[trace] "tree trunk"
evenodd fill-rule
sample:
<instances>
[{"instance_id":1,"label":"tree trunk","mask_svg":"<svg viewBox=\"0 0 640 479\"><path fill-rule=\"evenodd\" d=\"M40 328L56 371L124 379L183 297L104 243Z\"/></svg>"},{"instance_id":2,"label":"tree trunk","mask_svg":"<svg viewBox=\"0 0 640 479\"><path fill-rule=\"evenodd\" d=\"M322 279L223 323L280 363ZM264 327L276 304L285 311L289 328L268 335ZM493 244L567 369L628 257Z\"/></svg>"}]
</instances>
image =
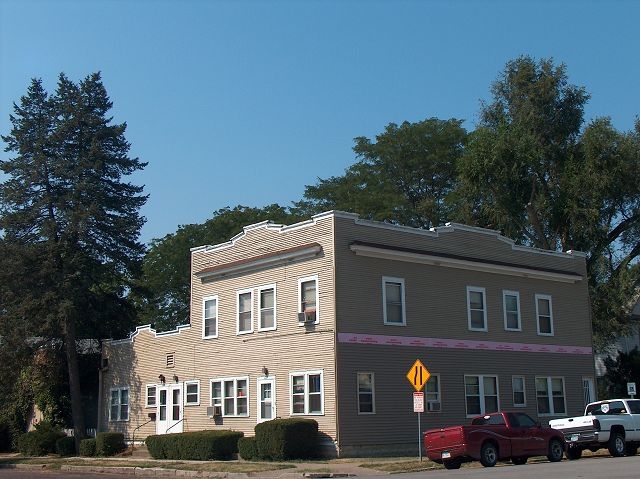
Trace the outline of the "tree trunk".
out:
<instances>
[{"instance_id":1,"label":"tree trunk","mask_svg":"<svg viewBox=\"0 0 640 479\"><path fill-rule=\"evenodd\" d=\"M65 345L68 369L72 415L76 452L79 452L80 440L84 438L85 434L85 424L82 403L81 389L76 344L75 320L68 315L65 320L66 324L65 333Z\"/></svg>"}]
</instances>

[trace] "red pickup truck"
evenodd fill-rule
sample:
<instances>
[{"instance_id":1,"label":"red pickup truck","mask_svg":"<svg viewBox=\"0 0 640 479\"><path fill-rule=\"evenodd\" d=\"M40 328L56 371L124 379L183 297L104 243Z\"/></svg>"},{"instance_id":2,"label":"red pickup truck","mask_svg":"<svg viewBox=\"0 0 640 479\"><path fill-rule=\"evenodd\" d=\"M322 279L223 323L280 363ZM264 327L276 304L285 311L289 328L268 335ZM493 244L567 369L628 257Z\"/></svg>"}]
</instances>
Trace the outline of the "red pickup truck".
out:
<instances>
[{"instance_id":1,"label":"red pickup truck","mask_svg":"<svg viewBox=\"0 0 640 479\"><path fill-rule=\"evenodd\" d=\"M444 428L427 430L422 434L427 457L434 462L443 464L446 469L458 469L463 462L479 460L484 467L492 467L499 461L511 460L516 465L525 464L530 456L545 456L554 463L562 459L565 447L564 435L559 431L548 427L543 427L528 415L521 412L498 412L472 418L471 425L452 426Z\"/></svg>"}]
</instances>

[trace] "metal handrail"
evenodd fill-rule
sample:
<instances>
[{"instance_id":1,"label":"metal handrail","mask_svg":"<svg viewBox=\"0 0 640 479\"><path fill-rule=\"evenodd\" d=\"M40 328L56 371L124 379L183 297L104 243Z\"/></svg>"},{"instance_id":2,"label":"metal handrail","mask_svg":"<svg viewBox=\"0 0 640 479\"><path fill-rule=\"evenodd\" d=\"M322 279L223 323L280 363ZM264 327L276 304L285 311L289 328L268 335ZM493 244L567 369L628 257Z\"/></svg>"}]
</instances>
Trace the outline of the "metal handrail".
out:
<instances>
[{"instance_id":1,"label":"metal handrail","mask_svg":"<svg viewBox=\"0 0 640 479\"><path fill-rule=\"evenodd\" d=\"M166 429L166 433L167 432L174 427L184 421L184 417L178 421L174 424L170 426L170 427Z\"/></svg>"}]
</instances>

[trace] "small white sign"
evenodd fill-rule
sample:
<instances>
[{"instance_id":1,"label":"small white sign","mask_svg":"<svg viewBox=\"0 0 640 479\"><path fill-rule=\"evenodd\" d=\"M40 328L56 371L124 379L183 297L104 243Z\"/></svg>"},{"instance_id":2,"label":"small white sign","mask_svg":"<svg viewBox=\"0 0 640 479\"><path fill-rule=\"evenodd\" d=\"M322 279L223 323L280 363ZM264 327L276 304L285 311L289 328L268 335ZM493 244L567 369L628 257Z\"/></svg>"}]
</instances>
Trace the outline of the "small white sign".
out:
<instances>
[{"instance_id":1,"label":"small white sign","mask_svg":"<svg viewBox=\"0 0 640 479\"><path fill-rule=\"evenodd\" d=\"M627 385L627 389L628 395L636 395L636 383L634 382L628 382Z\"/></svg>"},{"instance_id":2,"label":"small white sign","mask_svg":"<svg viewBox=\"0 0 640 479\"><path fill-rule=\"evenodd\" d=\"M414 412L419 413L423 413L424 411L424 392L420 391L421 392L414 392L413 394L413 398Z\"/></svg>"}]
</instances>

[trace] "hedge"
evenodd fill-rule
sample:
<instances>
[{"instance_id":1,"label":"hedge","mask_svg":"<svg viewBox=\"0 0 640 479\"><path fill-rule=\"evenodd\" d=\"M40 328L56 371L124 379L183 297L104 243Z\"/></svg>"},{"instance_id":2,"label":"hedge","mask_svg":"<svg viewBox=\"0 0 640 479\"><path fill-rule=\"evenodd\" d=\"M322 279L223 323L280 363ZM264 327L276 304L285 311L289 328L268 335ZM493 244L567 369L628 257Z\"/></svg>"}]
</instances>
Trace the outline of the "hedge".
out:
<instances>
[{"instance_id":1,"label":"hedge","mask_svg":"<svg viewBox=\"0 0 640 479\"><path fill-rule=\"evenodd\" d=\"M317 444L318 422L312 419L300 418L289 418L285 419L276 419L257 424L254 429L256 442L257 454L260 459L283 460L312 458L317 456Z\"/></svg>"},{"instance_id":2,"label":"hedge","mask_svg":"<svg viewBox=\"0 0 640 479\"><path fill-rule=\"evenodd\" d=\"M154 459L191 460L230 460L238 450L238 440L244 436L242 432L226 430L207 430L203 431L148 436L145 441L148 451Z\"/></svg>"}]
</instances>

